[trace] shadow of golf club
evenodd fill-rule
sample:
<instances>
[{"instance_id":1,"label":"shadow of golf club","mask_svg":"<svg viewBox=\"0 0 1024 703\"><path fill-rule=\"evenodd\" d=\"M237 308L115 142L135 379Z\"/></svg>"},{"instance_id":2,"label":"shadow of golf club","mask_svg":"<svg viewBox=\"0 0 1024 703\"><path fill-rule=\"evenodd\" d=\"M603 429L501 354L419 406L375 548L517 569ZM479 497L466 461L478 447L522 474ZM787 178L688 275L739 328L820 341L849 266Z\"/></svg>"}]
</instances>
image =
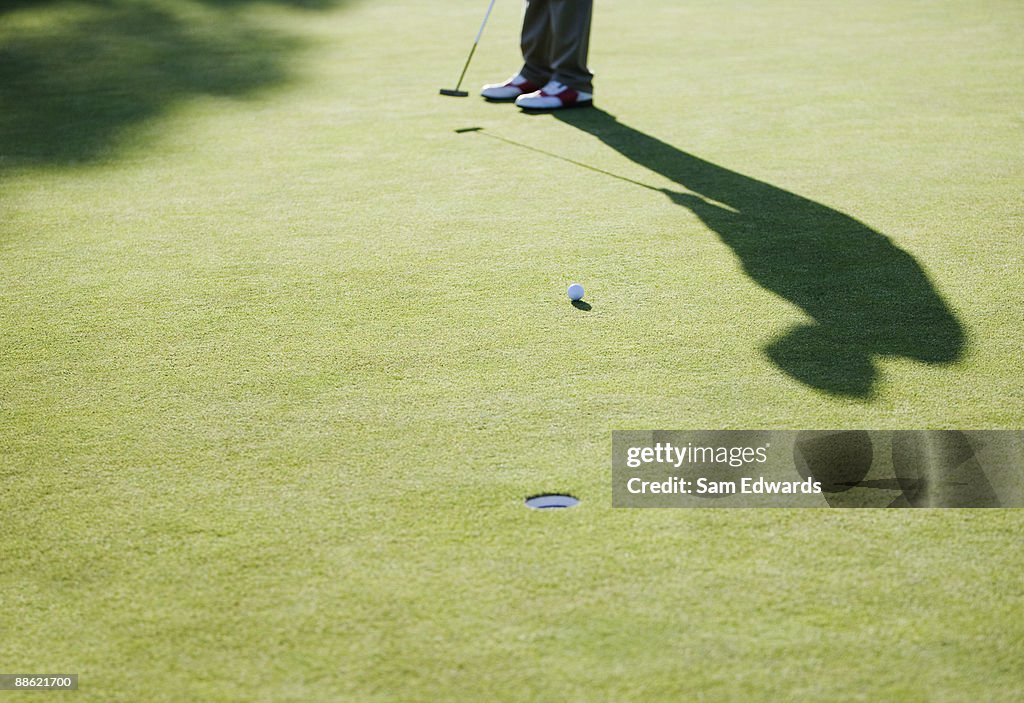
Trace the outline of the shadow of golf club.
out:
<instances>
[{"instance_id":1,"label":"shadow of golf club","mask_svg":"<svg viewBox=\"0 0 1024 703\"><path fill-rule=\"evenodd\" d=\"M617 121L615 117L597 108L551 112L557 120L592 135L627 158L685 188L687 192L660 189L582 164L578 165L663 193L673 202L693 212L733 250L750 279L802 309L814 321L791 328L763 348L768 358L792 378L829 394L869 398L878 379L876 357L901 357L928 364L950 364L962 358L966 344L965 330L913 257L893 244L889 238L845 214L795 194L696 157Z\"/></svg>"}]
</instances>

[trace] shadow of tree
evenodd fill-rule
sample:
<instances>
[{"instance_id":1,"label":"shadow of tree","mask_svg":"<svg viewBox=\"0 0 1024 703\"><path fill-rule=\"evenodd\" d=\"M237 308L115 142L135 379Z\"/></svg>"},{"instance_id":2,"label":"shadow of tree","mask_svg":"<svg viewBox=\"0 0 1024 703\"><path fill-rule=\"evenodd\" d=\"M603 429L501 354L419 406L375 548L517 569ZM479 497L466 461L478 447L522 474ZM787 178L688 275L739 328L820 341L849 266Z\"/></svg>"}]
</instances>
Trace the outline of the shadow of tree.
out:
<instances>
[{"instance_id":1,"label":"shadow of tree","mask_svg":"<svg viewBox=\"0 0 1024 703\"><path fill-rule=\"evenodd\" d=\"M864 397L871 395L877 376L874 357L902 357L930 364L949 364L961 358L966 345L966 332L913 257L893 244L887 237L845 214L782 189L700 159L626 125L599 108L553 112L557 119L592 135L631 160L679 184L689 192L663 191L672 201L692 211L733 250L748 275L761 286L796 305L814 319L811 324L797 326L770 343L764 352L781 370L809 386L837 395Z\"/></svg>"},{"instance_id":2,"label":"shadow of tree","mask_svg":"<svg viewBox=\"0 0 1024 703\"><path fill-rule=\"evenodd\" d=\"M287 60L301 41L253 22L240 10L253 0L77 0L13 0L0 10L0 172L17 167L74 163L108 158L125 129L161 114L183 99L198 95L241 96L287 80ZM325 10L345 0L262 0L266 4L306 10Z\"/></svg>"}]
</instances>

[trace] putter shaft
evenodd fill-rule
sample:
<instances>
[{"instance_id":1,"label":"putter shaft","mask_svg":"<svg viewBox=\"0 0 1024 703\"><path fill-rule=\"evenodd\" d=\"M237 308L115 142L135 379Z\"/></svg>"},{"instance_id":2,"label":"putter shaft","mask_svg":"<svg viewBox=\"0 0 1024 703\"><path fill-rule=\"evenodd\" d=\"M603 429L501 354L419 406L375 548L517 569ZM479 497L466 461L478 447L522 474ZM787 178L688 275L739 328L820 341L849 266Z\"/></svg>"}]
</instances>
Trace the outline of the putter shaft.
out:
<instances>
[{"instance_id":1,"label":"putter shaft","mask_svg":"<svg viewBox=\"0 0 1024 703\"><path fill-rule=\"evenodd\" d=\"M464 78L481 37L496 0L490 0L488 7L480 26L471 49L454 90L450 91L442 89L440 94L463 97L469 94L460 90L462 82Z\"/></svg>"}]
</instances>

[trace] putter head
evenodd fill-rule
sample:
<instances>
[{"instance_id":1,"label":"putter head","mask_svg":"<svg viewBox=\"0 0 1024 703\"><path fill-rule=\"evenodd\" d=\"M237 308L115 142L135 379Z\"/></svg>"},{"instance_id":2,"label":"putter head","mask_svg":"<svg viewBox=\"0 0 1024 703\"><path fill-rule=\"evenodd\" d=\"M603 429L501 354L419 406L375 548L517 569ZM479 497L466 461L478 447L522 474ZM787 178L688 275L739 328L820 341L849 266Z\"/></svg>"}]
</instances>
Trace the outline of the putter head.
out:
<instances>
[{"instance_id":1,"label":"putter head","mask_svg":"<svg viewBox=\"0 0 1024 703\"><path fill-rule=\"evenodd\" d=\"M469 93L465 91L448 89L442 89L439 91L441 95L456 97L468 97Z\"/></svg>"}]
</instances>

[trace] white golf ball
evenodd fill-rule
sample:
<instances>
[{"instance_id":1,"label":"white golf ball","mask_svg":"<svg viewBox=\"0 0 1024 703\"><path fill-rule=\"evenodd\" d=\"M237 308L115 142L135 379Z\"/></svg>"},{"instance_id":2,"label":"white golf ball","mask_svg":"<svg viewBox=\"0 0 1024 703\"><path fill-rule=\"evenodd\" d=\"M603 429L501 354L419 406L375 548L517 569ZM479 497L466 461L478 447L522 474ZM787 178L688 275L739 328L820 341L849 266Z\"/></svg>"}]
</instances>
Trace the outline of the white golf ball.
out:
<instances>
[{"instance_id":1,"label":"white golf ball","mask_svg":"<svg viewBox=\"0 0 1024 703\"><path fill-rule=\"evenodd\" d=\"M578 301L582 299L584 295L584 287L578 283L572 283L567 290L567 295L571 301Z\"/></svg>"}]
</instances>

